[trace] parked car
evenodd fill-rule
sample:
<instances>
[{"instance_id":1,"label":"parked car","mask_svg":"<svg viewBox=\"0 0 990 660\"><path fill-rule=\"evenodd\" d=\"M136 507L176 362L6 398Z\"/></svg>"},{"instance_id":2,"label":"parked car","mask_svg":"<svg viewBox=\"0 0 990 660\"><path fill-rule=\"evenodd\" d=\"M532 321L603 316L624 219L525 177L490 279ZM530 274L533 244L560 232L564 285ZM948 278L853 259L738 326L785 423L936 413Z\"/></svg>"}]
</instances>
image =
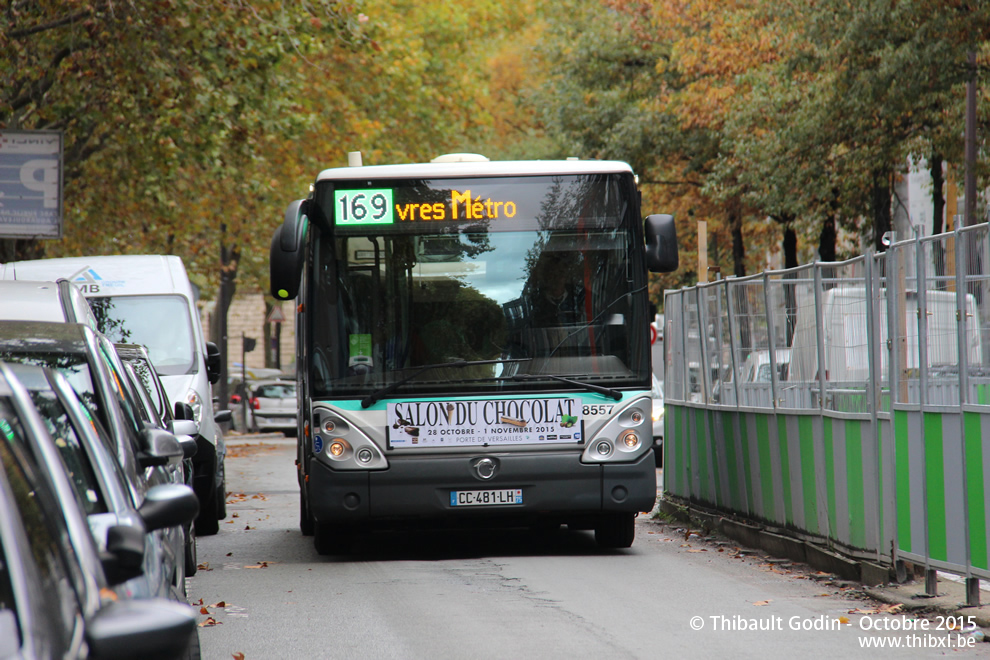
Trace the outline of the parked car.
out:
<instances>
[{"instance_id":1,"label":"parked car","mask_svg":"<svg viewBox=\"0 0 990 660\"><path fill-rule=\"evenodd\" d=\"M167 435L173 444L177 439L165 430L144 423L135 391L113 346L105 336L82 324L17 321L0 322L0 360L51 367L61 371L87 410L102 441L114 454L130 490L132 499L139 506L144 503L149 487L164 484L182 484L181 461L196 449L187 443L183 452L172 456L165 465L154 453L162 437ZM167 570L176 572L174 583L184 585L185 569L185 540L182 528L177 527L164 531L164 541L168 546L172 560Z\"/></svg>"},{"instance_id":2,"label":"parked car","mask_svg":"<svg viewBox=\"0 0 990 660\"><path fill-rule=\"evenodd\" d=\"M83 323L97 330L97 320L87 300L79 290L66 279L56 281L0 280L0 320L24 320Z\"/></svg>"},{"instance_id":3,"label":"parked car","mask_svg":"<svg viewBox=\"0 0 990 660\"><path fill-rule=\"evenodd\" d=\"M6 365L0 364L0 426L5 440L0 443L0 658L172 658L199 657L195 612L187 605L159 598L139 599L111 598L107 588L141 570L143 540L133 526L121 525L109 528L107 551L98 551L63 461L27 393ZM154 525L159 513L153 499L142 516Z\"/></svg>"},{"instance_id":4,"label":"parked car","mask_svg":"<svg viewBox=\"0 0 990 660\"><path fill-rule=\"evenodd\" d=\"M652 401L652 430L655 458L656 466L661 468L663 459L662 452L663 448L664 426L664 397L663 384L654 374L652 379L651 395Z\"/></svg>"},{"instance_id":5,"label":"parked car","mask_svg":"<svg viewBox=\"0 0 990 660\"><path fill-rule=\"evenodd\" d=\"M96 433L96 424L64 377L53 368L11 363L9 367L28 392L69 471L71 482L81 501L97 546L102 550L106 549L109 530L117 525L127 525L145 531L143 573L116 588L122 596L147 598L157 596L185 601L184 572L176 569L181 558L174 556L176 546L168 537L168 528L155 527L164 518L159 511L158 520L146 520L130 495L135 489L127 483L113 455ZM157 509L168 507L171 519L181 519L179 525L190 525L198 509L198 502L190 487L162 484L150 487L144 501L161 502ZM163 434L153 449L154 458L164 464L182 451L180 445Z\"/></svg>"},{"instance_id":6,"label":"parked car","mask_svg":"<svg viewBox=\"0 0 990 660\"><path fill-rule=\"evenodd\" d=\"M211 386L221 377L221 355L215 343L205 341L196 304L198 297L180 257L161 255L107 255L19 261L0 264L0 280L70 278L87 298L102 331L115 342L139 343L147 347L171 399L189 402L199 425L198 450L195 456L194 489L200 498L201 510L196 525L199 536L217 534L220 520L226 518L224 466L225 446L220 424L230 419L229 411L214 411Z\"/></svg>"},{"instance_id":7,"label":"parked car","mask_svg":"<svg viewBox=\"0 0 990 660\"><path fill-rule=\"evenodd\" d=\"M192 457L197 449L195 438L198 433L198 425L193 418L191 407L186 402L176 402L173 409L160 378L152 365L147 349L143 346L130 344L116 344L115 348L140 398L142 405L142 421L154 427L168 429L190 448L191 454L187 451L183 463L181 482L192 488L193 481L193 466ZM185 576L194 576L197 570L197 558L195 526L187 523L183 528L184 541Z\"/></svg>"},{"instance_id":8,"label":"parked car","mask_svg":"<svg viewBox=\"0 0 990 660\"><path fill-rule=\"evenodd\" d=\"M298 415L296 385L295 381L281 380L265 380L255 383L249 401L249 407L251 411L252 426L255 431L263 431L274 430L282 431L289 435L295 435Z\"/></svg>"}]
</instances>

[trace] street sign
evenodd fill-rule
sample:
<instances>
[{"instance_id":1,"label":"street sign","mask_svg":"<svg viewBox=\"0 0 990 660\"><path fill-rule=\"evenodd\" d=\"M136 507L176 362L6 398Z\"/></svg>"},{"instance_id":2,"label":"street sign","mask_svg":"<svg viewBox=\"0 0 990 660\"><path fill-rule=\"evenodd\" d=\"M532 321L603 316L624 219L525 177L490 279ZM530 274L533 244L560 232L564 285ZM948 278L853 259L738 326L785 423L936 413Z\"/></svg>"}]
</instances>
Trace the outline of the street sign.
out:
<instances>
[{"instance_id":1,"label":"street sign","mask_svg":"<svg viewBox=\"0 0 990 660\"><path fill-rule=\"evenodd\" d=\"M266 319L266 322L272 324L277 324L285 322L285 316L282 310L280 305L273 306Z\"/></svg>"},{"instance_id":2,"label":"street sign","mask_svg":"<svg viewBox=\"0 0 990 660\"><path fill-rule=\"evenodd\" d=\"M0 131L0 238L59 238L62 234L63 135L58 131Z\"/></svg>"}]
</instances>

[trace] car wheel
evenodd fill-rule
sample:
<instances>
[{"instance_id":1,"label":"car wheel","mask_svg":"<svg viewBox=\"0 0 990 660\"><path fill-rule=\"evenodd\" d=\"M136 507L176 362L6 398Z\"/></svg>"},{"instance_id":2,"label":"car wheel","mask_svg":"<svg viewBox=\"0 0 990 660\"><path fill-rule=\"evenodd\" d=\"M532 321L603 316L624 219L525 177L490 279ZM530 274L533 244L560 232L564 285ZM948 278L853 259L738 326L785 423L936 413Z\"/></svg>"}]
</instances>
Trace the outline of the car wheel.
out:
<instances>
[{"instance_id":1,"label":"car wheel","mask_svg":"<svg viewBox=\"0 0 990 660\"><path fill-rule=\"evenodd\" d=\"M323 523L314 523L314 545L319 555L343 555L349 553L354 539L353 531L345 527Z\"/></svg>"},{"instance_id":2,"label":"car wheel","mask_svg":"<svg viewBox=\"0 0 990 660\"><path fill-rule=\"evenodd\" d=\"M184 553L185 575L190 578L196 574L198 567L198 560L195 525L189 525L186 531Z\"/></svg>"},{"instance_id":3,"label":"car wheel","mask_svg":"<svg viewBox=\"0 0 990 660\"><path fill-rule=\"evenodd\" d=\"M635 535L635 513L617 513L604 516L595 526L595 539L600 548L627 548L632 545Z\"/></svg>"},{"instance_id":4,"label":"car wheel","mask_svg":"<svg viewBox=\"0 0 990 660\"><path fill-rule=\"evenodd\" d=\"M201 507L199 516L195 519L195 532L197 536L209 536L216 535L219 530L219 519L217 515L217 489L209 488L206 492L205 501L200 502Z\"/></svg>"},{"instance_id":5,"label":"car wheel","mask_svg":"<svg viewBox=\"0 0 990 660\"><path fill-rule=\"evenodd\" d=\"M186 654L182 656L183 660L201 660L201 646L197 627L193 631L192 635L190 639L190 643L187 649Z\"/></svg>"},{"instance_id":6,"label":"car wheel","mask_svg":"<svg viewBox=\"0 0 990 660\"><path fill-rule=\"evenodd\" d=\"M304 495L302 491L300 491L300 529L303 536L314 536L314 522L310 513L309 508Z\"/></svg>"},{"instance_id":7,"label":"car wheel","mask_svg":"<svg viewBox=\"0 0 990 660\"><path fill-rule=\"evenodd\" d=\"M217 505L216 510L217 512L217 520L223 520L227 518L226 504L225 477L217 489L216 497Z\"/></svg>"}]
</instances>

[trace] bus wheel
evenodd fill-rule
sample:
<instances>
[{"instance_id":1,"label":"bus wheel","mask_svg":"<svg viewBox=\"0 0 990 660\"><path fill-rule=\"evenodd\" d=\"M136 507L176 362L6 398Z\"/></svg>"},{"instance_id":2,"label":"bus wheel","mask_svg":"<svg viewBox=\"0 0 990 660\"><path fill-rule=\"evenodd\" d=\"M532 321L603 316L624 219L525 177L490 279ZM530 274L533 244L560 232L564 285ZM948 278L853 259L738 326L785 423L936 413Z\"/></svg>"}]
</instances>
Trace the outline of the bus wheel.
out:
<instances>
[{"instance_id":1,"label":"bus wheel","mask_svg":"<svg viewBox=\"0 0 990 660\"><path fill-rule=\"evenodd\" d=\"M340 555L349 554L353 539L353 532L345 527L323 523L314 523L314 544L317 551L320 555Z\"/></svg>"},{"instance_id":2,"label":"bus wheel","mask_svg":"<svg viewBox=\"0 0 990 660\"><path fill-rule=\"evenodd\" d=\"M300 490L300 529L303 536L314 536L314 522L310 514L304 493Z\"/></svg>"},{"instance_id":3,"label":"bus wheel","mask_svg":"<svg viewBox=\"0 0 990 660\"><path fill-rule=\"evenodd\" d=\"M603 516L595 526L595 539L600 548L627 548L632 545L635 535L635 513L617 513Z\"/></svg>"}]
</instances>

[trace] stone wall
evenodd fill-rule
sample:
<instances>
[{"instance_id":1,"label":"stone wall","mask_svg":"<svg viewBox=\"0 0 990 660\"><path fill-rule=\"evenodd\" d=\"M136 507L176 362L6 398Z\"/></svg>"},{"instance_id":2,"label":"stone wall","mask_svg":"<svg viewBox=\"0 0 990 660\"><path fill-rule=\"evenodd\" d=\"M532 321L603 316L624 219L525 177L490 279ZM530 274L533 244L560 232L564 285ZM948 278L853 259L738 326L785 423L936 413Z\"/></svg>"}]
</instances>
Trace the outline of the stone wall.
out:
<instances>
[{"instance_id":1,"label":"stone wall","mask_svg":"<svg viewBox=\"0 0 990 660\"><path fill-rule=\"evenodd\" d=\"M239 373L242 355L242 336L257 339L256 350L246 354L245 366L248 370L265 367L264 333L266 317L266 295L259 293L240 293L235 296L228 312L228 372L232 375ZM295 351L295 304L291 300L274 304L280 305L285 320L281 325L280 344L281 348L280 365L283 372L294 373ZM200 318L205 338L210 339L210 322L216 301L200 301ZM275 324L271 324L271 338L275 336Z\"/></svg>"}]
</instances>

